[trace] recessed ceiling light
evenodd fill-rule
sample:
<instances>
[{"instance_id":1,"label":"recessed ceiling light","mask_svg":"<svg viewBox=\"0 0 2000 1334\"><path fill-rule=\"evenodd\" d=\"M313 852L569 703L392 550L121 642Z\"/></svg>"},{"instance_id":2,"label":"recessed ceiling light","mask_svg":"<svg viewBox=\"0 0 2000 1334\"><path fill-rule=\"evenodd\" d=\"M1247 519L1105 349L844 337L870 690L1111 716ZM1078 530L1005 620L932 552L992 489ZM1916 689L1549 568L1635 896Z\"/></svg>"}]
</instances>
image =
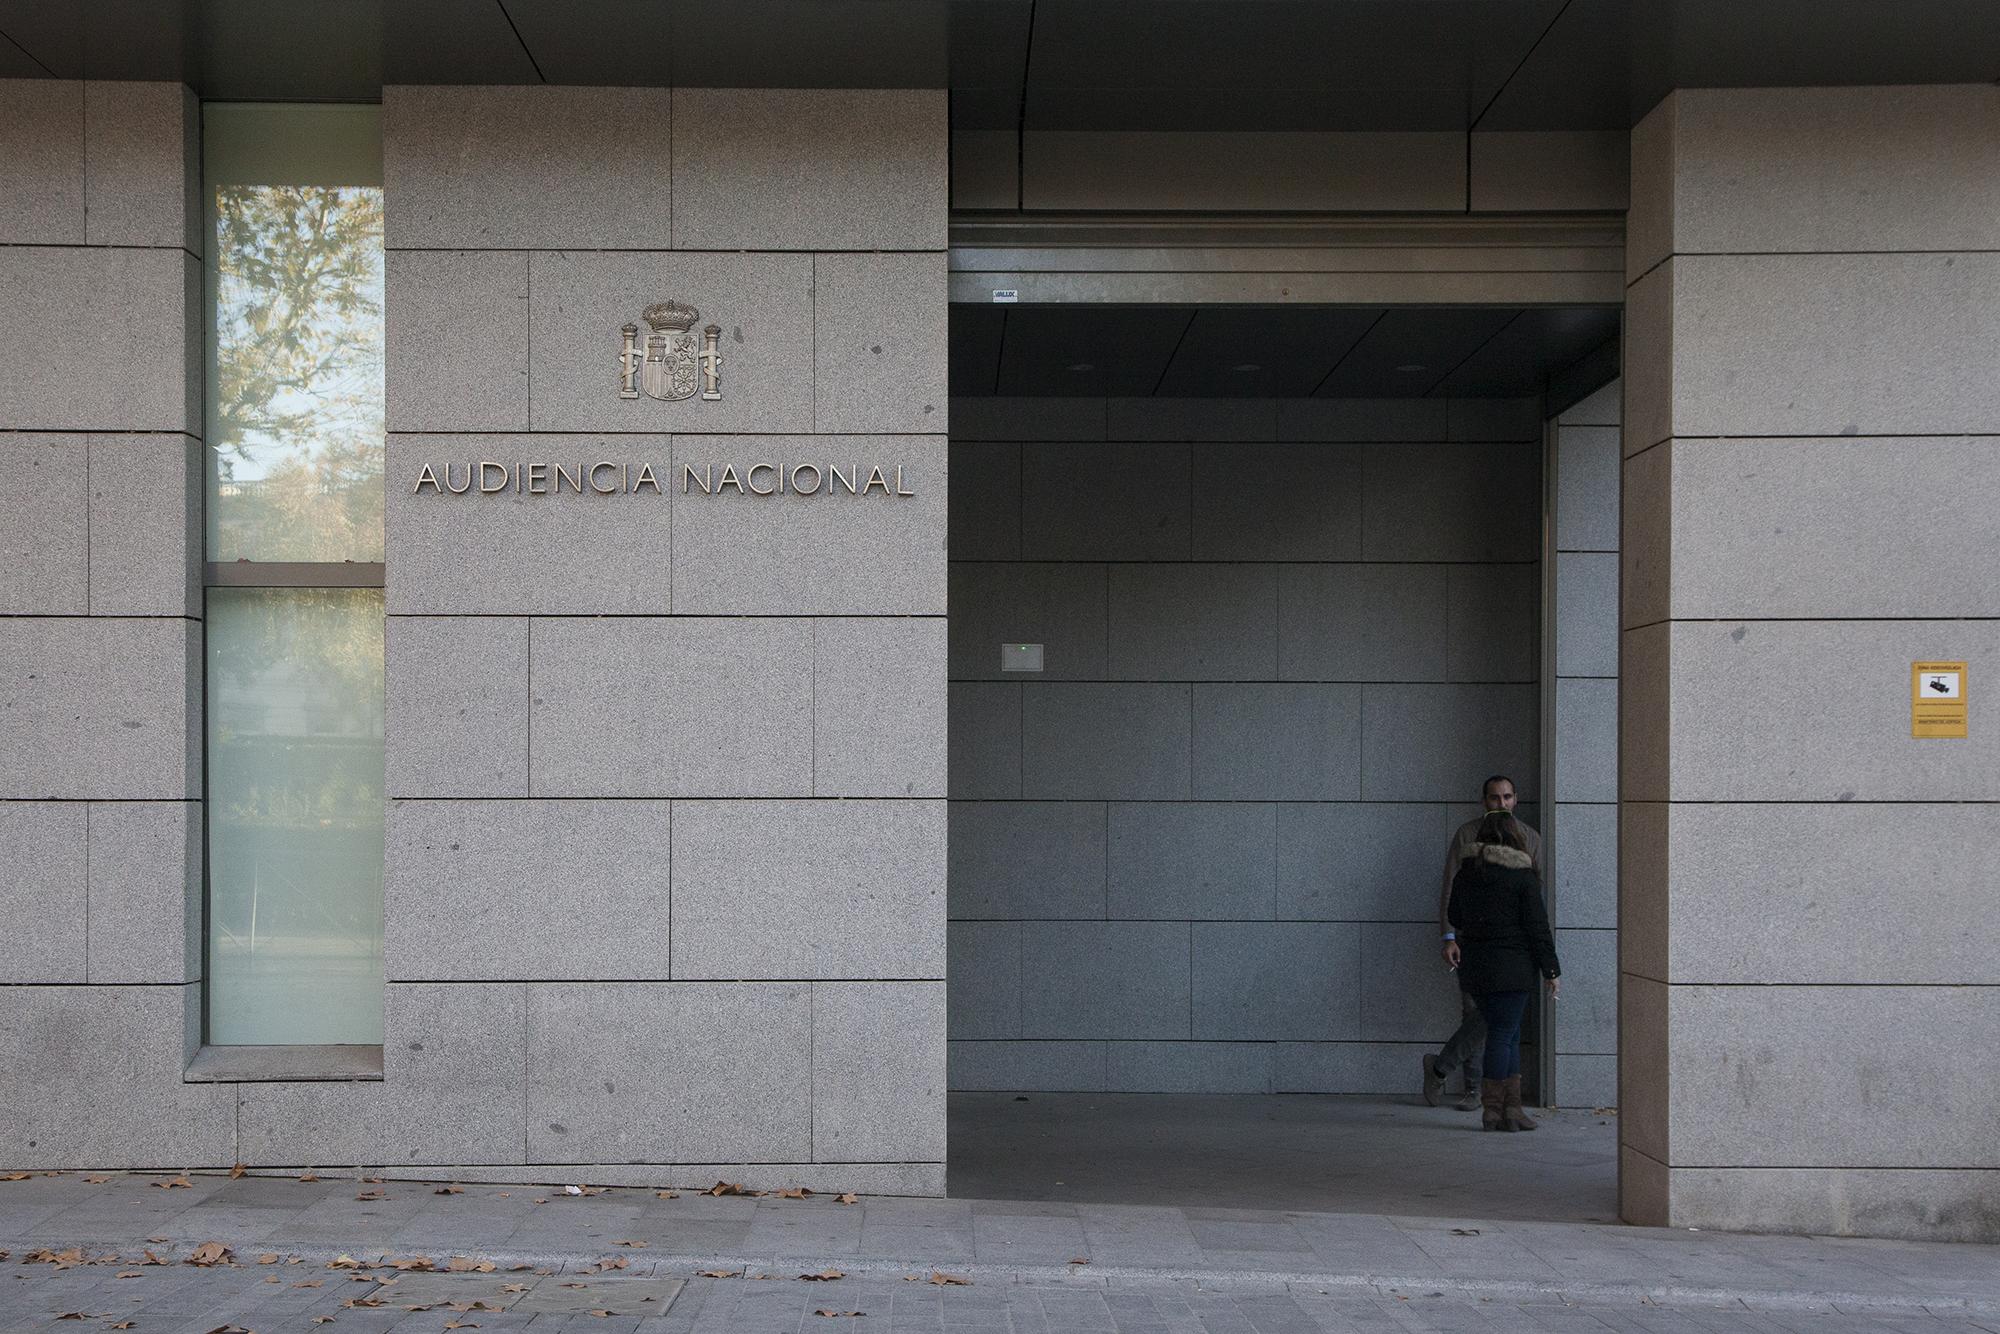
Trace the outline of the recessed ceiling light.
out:
<instances>
[{"instance_id":1,"label":"recessed ceiling light","mask_svg":"<svg viewBox=\"0 0 2000 1334\"><path fill-rule=\"evenodd\" d=\"M1078 362L1067 365L1067 370L1073 373L1084 373L1092 371L1095 369L1094 363L1086 362Z\"/></svg>"},{"instance_id":2,"label":"recessed ceiling light","mask_svg":"<svg viewBox=\"0 0 2000 1334\"><path fill-rule=\"evenodd\" d=\"M1249 373L1261 371L1263 369L1261 365L1257 363L1250 363L1246 362L1233 366L1232 370L1237 373Z\"/></svg>"},{"instance_id":3,"label":"recessed ceiling light","mask_svg":"<svg viewBox=\"0 0 2000 1334\"><path fill-rule=\"evenodd\" d=\"M1424 372L1428 369L1425 365L1410 363L1397 366L1395 369L1398 373L1420 373Z\"/></svg>"}]
</instances>

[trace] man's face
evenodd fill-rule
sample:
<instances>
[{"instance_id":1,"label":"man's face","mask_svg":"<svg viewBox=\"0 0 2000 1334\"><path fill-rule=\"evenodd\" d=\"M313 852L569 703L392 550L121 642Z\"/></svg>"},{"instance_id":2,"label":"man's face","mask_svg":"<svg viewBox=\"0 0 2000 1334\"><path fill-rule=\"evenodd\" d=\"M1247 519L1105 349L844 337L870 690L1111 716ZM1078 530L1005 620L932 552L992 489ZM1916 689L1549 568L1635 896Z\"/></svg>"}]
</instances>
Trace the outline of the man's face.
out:
<instances>
[{"instance_id":1,"label":"man's face","mask_svg":"<svg viewBox=\"0 0 2000 1334\"><path fill-rule=\"evenodd\" d=\"M1488 784L1485 789L1483 803L1487 811L1511 811L1515 809L1517 798L1513 785L1507 781L1503 780Z\"/></svg>"}]
</instances>

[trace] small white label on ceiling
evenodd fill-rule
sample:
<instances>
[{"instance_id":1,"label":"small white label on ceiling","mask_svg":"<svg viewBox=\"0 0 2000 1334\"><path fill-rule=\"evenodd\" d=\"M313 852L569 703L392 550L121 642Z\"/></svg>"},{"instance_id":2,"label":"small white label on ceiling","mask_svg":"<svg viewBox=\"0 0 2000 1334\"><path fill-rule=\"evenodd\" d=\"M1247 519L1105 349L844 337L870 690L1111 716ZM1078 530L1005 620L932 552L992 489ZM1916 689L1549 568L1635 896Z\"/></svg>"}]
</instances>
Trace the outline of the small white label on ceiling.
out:
<instances>
[{"instance_id":1,"label":"small white label on ceiling","mask_svg":"<svg viewBox=\"0 0 2000 1334\"><path fill-rule=\"evenodd\" d=\"M1043 645L1010 642L1001 644L1001 671L1006 672L1039 672L1043 670Z\"/></svg>"},{"instance_id":2,"label":"small white label on ceiling","mask_svg":"<svg viewBox=\"0 0 2000 1334\"><path fill-rule=\"evenodd\" d=\"M992 289L992 299L994 303L1006 304L1011 303L1018 303L1019 296L1018 289Z\"/></svg>"}]
</instances>

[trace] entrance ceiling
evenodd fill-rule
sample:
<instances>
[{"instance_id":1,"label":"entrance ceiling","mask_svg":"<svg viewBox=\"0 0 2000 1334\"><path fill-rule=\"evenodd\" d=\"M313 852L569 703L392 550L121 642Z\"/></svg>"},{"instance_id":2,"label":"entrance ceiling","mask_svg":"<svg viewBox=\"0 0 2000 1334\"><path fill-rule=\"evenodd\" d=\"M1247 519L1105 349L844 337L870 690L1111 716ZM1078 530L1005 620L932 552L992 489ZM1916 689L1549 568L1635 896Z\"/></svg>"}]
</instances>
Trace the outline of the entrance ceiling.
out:
<instances>
[{"instance_id":1,"label":"entrance ceiling","mask_svg":"<svg viewBox=\"0 0 2000 1334\"><path fill-rule=\"evenodd\" d=\"M1620 323L1617 308L1204 306L994 305L953 304L950 317L950 385L953 396L1018 395L1145 397L1515 397L1536 395L1616 339Z\"/></svg>"},{"instance_id":2,"label":"entrance ceiling","mask_svg":"<svg viewBox=\"0 0 2000 1334\"><path fill-rule=\"evenodd\" d=\"M951 87L954 125L969 129L1124 129L1397 130L1625 129L1671 87L1985 81L2000 77L2000 5L1991 0L1102 0L0 0L0 77L183 79L212 98L376 98L383 83L532 83L743 86ZM612 152L625 127L606 127L606 152Z\"/></svg>"}]
</instances>

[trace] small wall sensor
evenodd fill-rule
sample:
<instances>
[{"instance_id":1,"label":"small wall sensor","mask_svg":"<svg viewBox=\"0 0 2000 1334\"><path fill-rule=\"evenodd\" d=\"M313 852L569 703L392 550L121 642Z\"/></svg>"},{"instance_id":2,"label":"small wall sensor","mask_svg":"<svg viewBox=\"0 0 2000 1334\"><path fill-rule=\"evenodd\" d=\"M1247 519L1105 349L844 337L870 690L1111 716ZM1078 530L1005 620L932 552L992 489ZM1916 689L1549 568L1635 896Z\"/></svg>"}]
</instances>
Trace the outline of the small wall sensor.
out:
<instances>
[{"instance_id":1,"label":"small wall sensor","mask_svg":"<svg viewBox=\"0 0 2000 1334\"><path fill-rule=\"evenodd\" d=\"M1001 644L1001 671L1006 672L1041 672L1043 668L1043 645L1009 642Z\"/></svg>"}]
</instances>

